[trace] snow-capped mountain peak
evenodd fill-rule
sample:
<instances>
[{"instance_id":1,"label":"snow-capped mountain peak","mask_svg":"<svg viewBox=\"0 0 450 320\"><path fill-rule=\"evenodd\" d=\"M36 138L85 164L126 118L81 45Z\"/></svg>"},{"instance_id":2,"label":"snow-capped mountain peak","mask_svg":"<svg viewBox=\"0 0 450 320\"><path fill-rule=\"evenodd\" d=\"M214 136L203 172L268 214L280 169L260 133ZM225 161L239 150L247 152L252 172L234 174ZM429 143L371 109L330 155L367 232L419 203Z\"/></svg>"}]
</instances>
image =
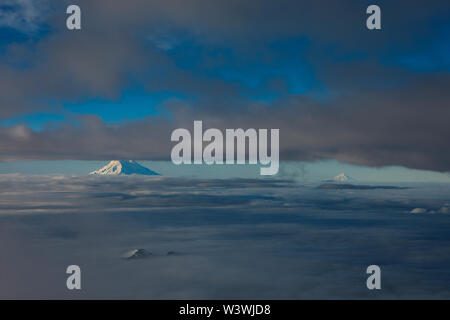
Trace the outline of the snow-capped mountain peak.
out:
<instances>
[{"instance_id":1,"label":"snow-capped mountain peak","mask_svg":"<svg viewBox=\"0 0 450 320\"><path fill-rule=\"evenodd\" d=\"M92 172L89 174L96 175L129 175L133 174L146 175L159 175L159 174L141 165L133 160L113 160L105 166L98 170Z\"/></svg>"},{"instance_id":2,"label":"snow-capped mountain peak","mask_svg":"<svg viewBox=\"0 0 450 320\"><path fill-rule=\"evenodd\" d=\"M348 176L347 177L344 173L340 173L342 174L339 174L333 178L333 181L340 182L346 182L350 180L352 180L352 178Z\"/></svg>"},{"instance_id":3,"label":"snow-capped mountain peak","mask_svg":"<svg viewBox=\"0 0 450 320\"><path fill-rule=\"evenodd\" d=\"M334 181L343 182L345 182L349 180L349 177L346 176L345 173L341 173L339 174L333 178Z\"/></svg>"}]
</instances>

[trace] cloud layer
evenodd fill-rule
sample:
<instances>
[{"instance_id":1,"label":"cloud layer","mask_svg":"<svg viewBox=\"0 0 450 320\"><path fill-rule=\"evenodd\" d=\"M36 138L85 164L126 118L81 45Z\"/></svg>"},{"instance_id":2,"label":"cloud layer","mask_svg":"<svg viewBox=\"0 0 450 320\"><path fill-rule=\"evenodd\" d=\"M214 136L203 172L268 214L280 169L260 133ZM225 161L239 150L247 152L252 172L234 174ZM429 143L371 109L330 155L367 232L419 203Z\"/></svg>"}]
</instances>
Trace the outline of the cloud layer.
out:
<instances>
[{"instance_id":1,"label":"cloud layer","mask_svg":"<svg viewBox=\"0 0 450 320\"><path fill-rule=\"evenodd\" d=\"M280 128L281 160L336 159L345 162L372 166L401 165L412 168L449 171L450 155L448 148L450 130L447 121L449 117L449 51L443 44L448 37L449 1L434 1L432 5L421 2L382 2L384 28L376 34L365 29L365 4L358 1L319 1L312 4L295 1L217 1L207 5L202 1L135 1L132 6L122 1L102 1L82 3L83 28L79 33L65 30L65 7L69 2L44 1L33 9L46 8L46 14L29 13L30 2L24 1L21 9L3 13L2 25L25 32L18 27L18 15L29 20L26 25L38 30L24 40L5 42L0 65L0 118L7 119L16 116L41 112L65 113L64 102L81 103L93 98L116 99L128 88L139 86L149 95L170 91L175 95L159 106L169 117L154 117L113 125L94 115L83 116L71 115L71 120L56 127L51 124L38 132L20 124L0 128L0 158L4 160L27 159L167 159L171 153L170 132L177 127L191 128L193 120L203 120L205 126L224 128Z\"/></svg>"},{"instance_id":2,"label":"cloud layer","mask_svg":"<svg viewBox=\"0 0 450 320\"><path fill-rule=\"evenodd\" d=\"M261 179L201 180L155 177L30 176L16 175L0 175L0 248L2 255L0 262L0 298L52 298L67 299L88 298L203 299L402 298L450 298L448 268L450 248L448 229L450 216L445 214L409 213L415 208L437 209L448 206L448 187L421 185L411 189L381 190L321 190L296 184L291 181ZM382 291L373 293L365 288L367 265L378 264L382 269ZM78 264L82 271L82 291L75 292L66 289L66 266ZM130 261L122 259L123 253L140 247L153 254L149 258ZM178 253L167 256L169 250Z\"/></svg>"}]
</instances>

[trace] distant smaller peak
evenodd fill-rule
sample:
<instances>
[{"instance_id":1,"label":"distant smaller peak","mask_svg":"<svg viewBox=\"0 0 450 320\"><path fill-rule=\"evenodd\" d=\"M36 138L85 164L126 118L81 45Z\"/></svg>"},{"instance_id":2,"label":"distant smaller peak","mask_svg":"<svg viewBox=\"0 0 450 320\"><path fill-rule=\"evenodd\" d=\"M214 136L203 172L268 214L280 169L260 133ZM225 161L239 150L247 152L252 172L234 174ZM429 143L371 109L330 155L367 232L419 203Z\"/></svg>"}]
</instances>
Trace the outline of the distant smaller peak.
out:
<instances>
[{"instance_id":1,"label":"distant smaller peak","mask_svg":"<svg viewBox=\"0 0 450 320\"><path fill-rule=\"evenodd\" d=\"M345 173L341 173L330 179L322 181L325 182L337 182L341 183L346 182L353 182L356 180L349 176L348 177Z\"/></svg>"}]
</instances>

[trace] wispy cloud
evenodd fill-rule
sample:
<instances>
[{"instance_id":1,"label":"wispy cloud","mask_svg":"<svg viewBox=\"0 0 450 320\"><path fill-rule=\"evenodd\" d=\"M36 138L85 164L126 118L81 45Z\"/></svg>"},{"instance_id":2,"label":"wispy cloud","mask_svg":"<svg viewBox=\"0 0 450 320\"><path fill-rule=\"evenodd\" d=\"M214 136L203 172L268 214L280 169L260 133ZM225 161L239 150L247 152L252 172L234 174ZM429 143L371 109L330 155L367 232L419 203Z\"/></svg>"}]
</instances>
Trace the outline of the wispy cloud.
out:
<instances>
[{"instance_id":1,"label":"wispy cloud","mask_svg":"<svg viewBox=\"0 0 450 320\"><path fill-rule=\"evenodd\" d=\"M48 0L2 0L0 3L0 27L6 27L18 30L19 31L27 33L31 33L36 32L39 28L41 23L45 21L48 8Z\"/></svg>"}]
</instances>

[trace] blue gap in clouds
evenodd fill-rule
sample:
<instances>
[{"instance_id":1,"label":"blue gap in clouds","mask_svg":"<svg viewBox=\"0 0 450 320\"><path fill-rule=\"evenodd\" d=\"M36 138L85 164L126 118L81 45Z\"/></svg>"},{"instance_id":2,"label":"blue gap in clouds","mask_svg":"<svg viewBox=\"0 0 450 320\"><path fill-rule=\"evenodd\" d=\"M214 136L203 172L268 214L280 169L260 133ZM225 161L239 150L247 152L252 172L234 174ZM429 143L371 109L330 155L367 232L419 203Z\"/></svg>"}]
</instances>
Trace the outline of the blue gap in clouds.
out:
<instances>
[{"instance_id":1,"label":"blue gap in clouds","mask_svg":"<svg viewBox=\"0 0 450 320\"><path fill-rule=\"evenodd\" d=\"M32 46L36 45L37 41L49 36L53 33L49 25L43 23L37 28L33 30L21 30L11 27L3 25L0 25L0 55L4 55L10 45L15 44L25 44L28 46ZM5 10L0 4L0 11Z\"/></svg>"},{"instance_id":2,"label":"blue gap in clouds","mask_svg":"<svg viewBox=\"0 0 450 320\"><path fill-rule=\"evenodd\" d=\"M416 41L412 44L396 44L383 60L389 65L397 65L413 72L423 73L434 72L446 72L450 71L450 24L448 17L436 18L430 22L428 28L434 31L432 36L417 34Z\"/></svg>"},{"instance_id":3,"label":"blue gap in clouds","mask_svg":"<svg viewBox=\"0 0 450 320\"><path fill-rule=\"evenodd\" d=\"M57 125L66 119L64 115L56 113L36 113L14 117L10 119L6 120L0 120L0 126L4 126L4 127L17 125L24 124L30 128L34 131L39 131L43 130L46 126L51 125Z\"/></svg>"},{"instance_id":4,"label":"blue gap in clouds","mask_svg":"<svg viewBox=\"0 0 450 320\"><path fill-rule=\"evenodd\" d=\"M115 100L100 98L89 99L76 103L73 102L64 104L64 109L74 114L92 115L93 114L97 115L102 118L105 122L112 124L116 124L121 122L141 119L150 116L168 115L159 106L166 100L173 98L180 98L180 96L174 93L170 92L146 93L140 90L130 90L123 93L119 99Z\"/></svg>"},{"instance_id":5,"label":"blue gap in clouds","mask_svg":"<svg viewBox=\"0 0 450 320\"><path fill-rule=\"evenodd\" d=\"M149 116L161 116L170 117L169 113L160 107L161 103L172 98L184 98L180 95L168 92L161 92L148 94L142 91L127 91L117 100L102 98L85 99L84 101L63 103L63 110L41 113L36 113L17 116L6 120L0 120L0 126L11 126L20 124L24 124L36 131L40 131L51 126L56 127L63 122L70 122L74 125L77 125L76 115L97 115L104 121L109 124L115 124L142 119ZM54 101L52 102L46 101L55 107L60 103Z\"/></svg>"},{"instance_id":6,"label":"blue gap in clouds","mask_svg":"<svg viewBox=\"0 0 450 320\"><path fill-rule=\"evenodd\" d=\"M233 46L211 47L195 42L185 43L167 52L179 68L207 78L221 80L227 83L237 83L241 85L243 97L268 102L287 94L304 94L319 85L314 77L312 67L305 58L305 51L309 43L307 39L295 37L283 39L267 43L259 43L251 47L238 43Z\"/></svg>"},{"instance_id":7,"label":"blue gap in clouds","mask_svg":"<svg viewBox=\"0 0 450 320\"><path fill-rule=\"evenodd\" d=\"M9 45L13 43L20 43L25 41L29 38L26 35L14 29L5 27L0 27L0 53L4 53L5 48Z\"/></svg>"}]
</instances>

